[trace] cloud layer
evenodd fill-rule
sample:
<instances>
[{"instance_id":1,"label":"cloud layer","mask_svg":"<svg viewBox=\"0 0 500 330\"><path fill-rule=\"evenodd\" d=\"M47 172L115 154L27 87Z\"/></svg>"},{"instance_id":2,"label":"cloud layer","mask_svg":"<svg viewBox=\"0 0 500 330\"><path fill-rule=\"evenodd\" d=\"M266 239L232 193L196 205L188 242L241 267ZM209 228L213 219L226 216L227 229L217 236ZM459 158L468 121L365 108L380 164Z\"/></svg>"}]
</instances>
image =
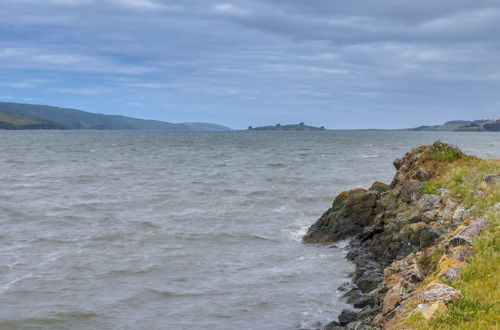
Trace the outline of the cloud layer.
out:
<instances>
[{"instance_id":1,"label":"cloud layer","mask_svg":"<svg viewBox=\"0 0 500 330\"><path fill-rule=\"evenodd\" d=\"M500 5L498 1L428 0L408 3L394 0L370 1L277 0L225 1L186 0L182 1L150 0L1 0L0 5L0 96L2 100L70 106L98 112L115 113L172 121L214 121L237 128L254 125L303 121L332 128L404 127L438 123L451 119L500 118Z\"/></svg>"}]
</instances>

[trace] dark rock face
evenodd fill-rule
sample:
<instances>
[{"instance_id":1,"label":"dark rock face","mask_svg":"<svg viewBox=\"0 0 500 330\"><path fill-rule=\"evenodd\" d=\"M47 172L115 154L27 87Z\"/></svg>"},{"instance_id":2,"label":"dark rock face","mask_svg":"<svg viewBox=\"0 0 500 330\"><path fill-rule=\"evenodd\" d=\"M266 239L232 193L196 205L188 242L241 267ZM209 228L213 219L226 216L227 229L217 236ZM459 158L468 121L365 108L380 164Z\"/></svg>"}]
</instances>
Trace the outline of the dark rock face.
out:
<instances>
[{"instance_id":1,"label":"dark rock face","mask_svg":"<svg viewBox=\"0 0 500 330\"><path fill-rule=\"evenodd\" d=\"M376 191L372 191L360 188L357 188L340 194L336 197L331 208L323 214L319 220L310 227L303 239L306 242L332 242L349 237L362 231L363 228L372 222L374 217L373 210L378 193Z\"/></svg>"},{"instance_id":2,"label":"dark rock face","mask_svg":"<svg viewBox=\"0 0 500 330\"><path fill-rule=\"evenodd\" d=\"M340 314L338 317L338 321L340 325L344 326L348 324L357 320L358 318L358 313L354 311L350 310L344 309Z\"/></svg>"},{"instance_id":3,"label":"dark rock face","mask_svg":"<svg viewBox=\"0 0 500 330\"><path fill-rule=\"evenodd\" d=\"M446 233L448 231L444 228L440 227L436 227L430 226L422 231L420 237L420 246L421 248L425 248L431 246L435 241L437 239L442 235Z\"/></svg>"}]
</instances>

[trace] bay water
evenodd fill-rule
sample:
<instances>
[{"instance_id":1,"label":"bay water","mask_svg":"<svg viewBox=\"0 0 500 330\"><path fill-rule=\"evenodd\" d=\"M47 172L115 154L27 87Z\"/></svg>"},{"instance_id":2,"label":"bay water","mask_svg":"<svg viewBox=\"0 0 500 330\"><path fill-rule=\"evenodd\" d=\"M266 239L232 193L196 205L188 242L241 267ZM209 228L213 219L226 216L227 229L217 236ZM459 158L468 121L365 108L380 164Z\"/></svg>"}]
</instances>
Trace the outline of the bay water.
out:
<instances>
[{"instance_id":1,"label":"bay water","mask_svg":"<svg viewBox=\"0 0 500 330\"><path fill-rule=\"evenodd\" d=\"M334 196L342 190L370 186L375 179L389 183L395 171L391 162L415 146L439 140L459 145L465 152L484 157L500 157L500 133L404 132L245 132L189 133L104 131L0 131L0 329L313 329L334 319L346 305L338 286L348 282L354 266L345 259L345 242L323 245L305 244L300 241L307 229L331 204Z\"/></svg>"}]
</instances>

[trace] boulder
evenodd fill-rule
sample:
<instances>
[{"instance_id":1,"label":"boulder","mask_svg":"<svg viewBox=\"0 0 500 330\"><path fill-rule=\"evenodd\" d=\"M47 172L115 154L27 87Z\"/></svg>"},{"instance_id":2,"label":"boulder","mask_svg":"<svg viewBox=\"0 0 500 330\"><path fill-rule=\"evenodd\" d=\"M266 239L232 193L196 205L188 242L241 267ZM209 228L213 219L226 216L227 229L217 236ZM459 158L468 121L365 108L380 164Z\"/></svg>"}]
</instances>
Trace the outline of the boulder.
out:
<instances>
[{"instance_id":1,"label":"boulder","mask_svg":"<svg viewBox=\"0 0 500 330\"><path fill-rule=\"evenodd\" d=\"M429 319L446 311L448 309L447 308L446 304L441 301L438 301L431 304L419 304L416 309L416 312L418 312L422 314L422 315L425 319Z\"/></svg>"},{"instance_id":2,"label":"boulder","mask_svg":"<svg viewBox=\"0 0 500 330\"><path fill-rule=\"evenodd\" d=\"M422 231L420 235L420 248L424 249L432 245L439 237L447 232L447 230L442 227L430 226L422 230Z\"/></svg>"},{"instance_id":3,"label":"boulder","mask_svg":"<svg viewBox=\"0 0 500 330\"><path fill-rule=\"evenodd\" d=\"M358 313L354 311L346 309L345 309L339 314L338 319L339 324L343 326L347 325L347 324L358 320Z\"/></svg>"},{"instance_id":4,"label":"boulder","mask_svg":"<svg viewBox=\"0 0 500 330\"><path fill-rule=\"evenodd\" d=\"M473 247L469 246L456 246L458 247L453 247L451 250L451 257L458 260L458 261L465 262L474 255Z\"/></svg>"},{"instance_id":5,"label":"boulder","mask_svg":"<svg viewBox=\"0 0 500 330\"><path fill-rule=\"evenodd\" d=\"M377 181L375 181L369 189L370 190L376 191L380 193L386 192L386 191L390 190L389 184L388 186L387 184Z\"/></svg>"},{"instance_id":6,"label":"boulder","mask_svg":"<svg viewBox=\"0 0 500 330\"><path fill-rule=\"evenodd\" d=\"M356 283L358 287L363 293L367 293L371 291L377 287L383 280L383 276L381 272L378 270L366 270Z\"/></svg>"},{"instance_id":7,"label":"boulder","mask_svg":"<svg viewBox=\"0 0 500 330\"><path fill-rule=\"evenodd\" d=\"M485 182L488 184L486 185L491 185L500 184L500 175L496 174L492 174L490 175L486 175L485 180Z\"/></svg>"},{"instance_id":8,"label":"boulder","mask_svg":"<svg viewBox=\"0 0 500 330\"><path fill-rule=\"evenodd\" d=\"M398 306L402 298L404 291L403 287L399 284L398 284L394 286L393 286L386 294L383 301L382 311L383 315L388 313Z\"/></svg>"},{"instance_id":9,"label":"boulder","mask_svg":"<svg viewBox=\"0 0 500 330\"><path fill-rule=\"evenodd\" d=\"M484 228L489 227L490 223L484 219L479 218L471 223L465 228L459 232L450 239L449 244L451 246L468 245L472 245L474 240Z\"/></svg>"},{"instance_id":10,"label":"boulder","mask_svg":"<svg viewBox=\"0 0 500 330\"><path fill-rule=\"evenodd\" d=\"M414 202L419 199L422 195L423 187L422 182L418 181L408 181L410 182L406 182L401 186L400 195L401 198L404 202L409 203Z\"/></svg>"},{"instance_id":11,"label":"boulder","mask_svg":"<svg viewBox=\"0 0 500 330\"><path fill-rule=\"evenodd\" d=\"M455 301L462 297L461 292L445 284L435 280L429 284L425 287L423 292L416 296L421 299L425 302L432 302L441 301L447 304Z\"/></svg>"},{"instance_id":12,"label":"boulder","mask_svg":"<svg viewBox=\"0 0 500 330\"><path fill-rule=\"evenodd\" d=\"M349 237L362 232L363 228L370 225L373 221L374 217L373 211L378 193L379 192L359 188L343 192L336 197L331 208L322 215L319 220L310 227L303 239L306 242L332 242Z\"/></svg>"},{"instance_id":13,"label":"boulder","mask_svg":"<svg viewBox=\"0 0 500 330\"><path fill-rule=\"evenodd\" d=\"M333 321L329 323L322 329L325 330L331 330L342 329L342 328L338 322L337 321Z\"/></svg>"}]
</instances>

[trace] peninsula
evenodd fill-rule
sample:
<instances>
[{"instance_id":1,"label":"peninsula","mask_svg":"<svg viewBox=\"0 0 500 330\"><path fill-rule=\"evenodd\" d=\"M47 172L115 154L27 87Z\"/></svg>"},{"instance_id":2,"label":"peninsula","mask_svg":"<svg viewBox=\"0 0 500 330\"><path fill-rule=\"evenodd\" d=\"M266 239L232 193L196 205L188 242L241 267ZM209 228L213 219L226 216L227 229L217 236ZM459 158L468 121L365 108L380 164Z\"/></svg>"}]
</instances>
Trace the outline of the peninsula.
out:
<instances>
[{"instance_id":1,"label":"peninsula","mask_svg":"<svg viewBox=\"0 0 500 330\"><path fill-rule=\"evenodd\" d=\"M347 257L355 263L356 267L351 285L339 288L346 292L347 302L353 304L353 309L345 309L338 318L323 329L492 329L498 326L500 312L498 283L500 283L500 253L498 243L500 239L500 159L482 159L465 154L457 147L437 141L432 145L417 147L393 162L397 172L389 185L377 181L368 189L358 188L343 192L334 199L333 204L309 229L303 240L310 243L329 243L350 238Z\"/></svg>"}]
</instances>

